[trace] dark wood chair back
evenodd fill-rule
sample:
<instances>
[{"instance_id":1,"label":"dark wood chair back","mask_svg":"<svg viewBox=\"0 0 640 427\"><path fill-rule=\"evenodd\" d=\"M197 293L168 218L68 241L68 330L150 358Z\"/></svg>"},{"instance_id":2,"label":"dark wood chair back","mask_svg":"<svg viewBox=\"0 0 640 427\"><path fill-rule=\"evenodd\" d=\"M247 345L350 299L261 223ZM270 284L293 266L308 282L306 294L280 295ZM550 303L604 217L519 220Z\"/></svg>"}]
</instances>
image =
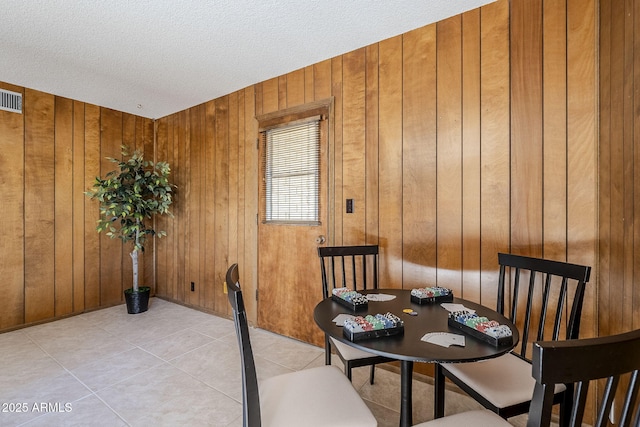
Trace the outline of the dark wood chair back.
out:
<instances>
[{"instance_id":1,"label":"dark wood chair back","mask_svg":"<svg viewBox=\"0 0 640 427\"><path fill-rule=\"evenodd\" d=\"M378 289L378 245L363 245L359 246L318 247L318 254L320 259L323 289L323 297L326 298L330 296L333 288L347 287L353 290Z\"/></svg>"},{"instance_id":2,"label":"dark wood chair back","mask_svg":"<svg viewBox=\"0 0 640 427\"><path fill-rule=\"evenodd\" d=\"M510 319L520 330L521 342L519 350L513 352L527 360L532 360L527 356L528 345L534 341L568 339L577 339L579 335L580 321L586 284L589 280L591 267L550 260L503 253L498 254L500 268L498 288L497 311ZM509 312L505 315L505 304ZM559 335L564 328L564 336Z\"/></svg>"},{"instance_id":3,"label":"dark wood chair back","mask_svg":"<svg viewBox=\"0 0 640 427\"><path fill-rule=\"evenodd\" d=\"M535 343L533 347L532 373L536 383L530 408L527 427L549 426L551 421L554 385L562 383L573 384L575 391L569 424L570 427L578 427L582 425L586 407L589 385L597 380L605 379L603 392L597 392L600 397L596 406L596 422L593 426L602 427L607 426L614 399L619 410L615 414L617 426L627 427L631 426L640 427L640 410L638 406L640 358L640 329L631 332L603 337L562 341L545 341Z\"/></svg>"},{"instance_id":4,"label":"dark wood chair back","mask_svg":"<svg viewBox=\"0 0 640 427\"><path fill-rule=\"evenodd\" d=\"M257 376L254 358L250 340L248 322L239 281L239 274L237 264L233 264L228 270L226 274L226 283L228 294L228 298L232 308L236 332L240 351L242 372L243 421L243 426L248 427L259 427L261 424L260 403Z\"/></svg>"}]
</instances>

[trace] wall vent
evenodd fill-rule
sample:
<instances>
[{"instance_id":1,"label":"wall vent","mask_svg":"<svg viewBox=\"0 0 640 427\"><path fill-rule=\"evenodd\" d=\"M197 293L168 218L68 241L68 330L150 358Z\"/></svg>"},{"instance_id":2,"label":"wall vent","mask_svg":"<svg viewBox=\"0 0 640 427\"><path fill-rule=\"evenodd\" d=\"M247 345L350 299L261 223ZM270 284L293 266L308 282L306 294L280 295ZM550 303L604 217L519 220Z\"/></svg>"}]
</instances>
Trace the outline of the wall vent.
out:
<instances>
[{"instance_id":1,"label":"wall vent","mask_svg":"<svg viewBox=\"0 0 640 427\"><path fill-rule=\"evenodd\" d=\"M10 111L11 112L22 113L22 95L23 94L0 89L0 110Z\"/></svg>"}]
</instances>

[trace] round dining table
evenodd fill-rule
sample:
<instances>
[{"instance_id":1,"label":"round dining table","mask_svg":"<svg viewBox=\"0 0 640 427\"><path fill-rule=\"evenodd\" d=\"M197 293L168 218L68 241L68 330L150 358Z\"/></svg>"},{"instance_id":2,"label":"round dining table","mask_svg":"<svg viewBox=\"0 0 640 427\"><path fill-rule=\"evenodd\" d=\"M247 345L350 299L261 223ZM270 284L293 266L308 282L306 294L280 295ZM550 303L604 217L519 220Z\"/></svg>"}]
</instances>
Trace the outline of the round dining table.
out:
<instances>
[{"instance_id":1,"label":"round dining table","mask_svg":"<svg viewBox=\"0 0 640 427\"><path fill-rule=\"evenodd\" d=\"M459 298L453 298L452 304L460 304L482 316L508 326L512 332L512 339L509 343L498 345L479 339L448 324L448 311L442 307L440 302L424 303L411 302L411 290L401 289L377 289L373 290L357 291L363 294L381 294L393 299L382 301L374 300L374 295L370 296L366 308L354 311L330 298L325 299L317 304L314 310L314 319L320 329L330 336L347 344L365 351L395 359L400 362L401 384L400 427L408 427L412 425L412 379L414 362L439 363L464 363L497 357L511 351L519 341L519 332L510 320L491 309L476 303ZM395 335L351 341L343 333L343 328L334 321L339 314L347 314L361 316L388 313L396 314L403 322L403 332ZM465 346L453 345L447 347L420 340L428 333L451 333L465 336Z\"/></svg>"}]
</instances>

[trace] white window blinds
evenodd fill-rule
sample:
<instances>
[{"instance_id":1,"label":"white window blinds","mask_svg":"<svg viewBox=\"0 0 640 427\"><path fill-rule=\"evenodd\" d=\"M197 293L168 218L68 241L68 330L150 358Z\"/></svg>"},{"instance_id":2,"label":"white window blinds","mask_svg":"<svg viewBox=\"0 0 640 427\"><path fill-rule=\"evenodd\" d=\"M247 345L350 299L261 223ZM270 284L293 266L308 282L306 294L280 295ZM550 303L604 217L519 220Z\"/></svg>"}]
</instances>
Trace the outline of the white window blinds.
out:
<instances>
[{"instance_id":1,"label":"white window blinds","mask_svg":"<svg viewBox=\"0 0 640 427\"><path fill-rule=\"evenodd\" d=\"M263 221L269 223L302 223L306 224L319 222L319 175L320 133L319 118L305 123L299 123L267 130L262 133L262 139L264 144L263 165L264 176L263 183Z\"/></svg>"}]
</instances>

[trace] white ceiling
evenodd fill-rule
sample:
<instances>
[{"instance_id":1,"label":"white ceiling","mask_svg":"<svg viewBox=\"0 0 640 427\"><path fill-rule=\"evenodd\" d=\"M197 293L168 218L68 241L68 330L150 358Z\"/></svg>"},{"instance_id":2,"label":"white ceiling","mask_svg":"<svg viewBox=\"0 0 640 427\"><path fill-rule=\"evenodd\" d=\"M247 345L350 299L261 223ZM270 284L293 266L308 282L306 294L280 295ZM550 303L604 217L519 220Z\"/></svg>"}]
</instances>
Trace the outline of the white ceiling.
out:
<instances>
[{"instance_id":1,"label":"white ceiling","mask_svg":"<svg viewBox=\"0 0 640 427\"><path fill-rule=\"evenodd\" d=\"M140 0L1 0L2 22L0 26L0 81L30 88L150 118L159 118L257 83L484 5L495 0Z\"/></svg>"}]
</instances>

